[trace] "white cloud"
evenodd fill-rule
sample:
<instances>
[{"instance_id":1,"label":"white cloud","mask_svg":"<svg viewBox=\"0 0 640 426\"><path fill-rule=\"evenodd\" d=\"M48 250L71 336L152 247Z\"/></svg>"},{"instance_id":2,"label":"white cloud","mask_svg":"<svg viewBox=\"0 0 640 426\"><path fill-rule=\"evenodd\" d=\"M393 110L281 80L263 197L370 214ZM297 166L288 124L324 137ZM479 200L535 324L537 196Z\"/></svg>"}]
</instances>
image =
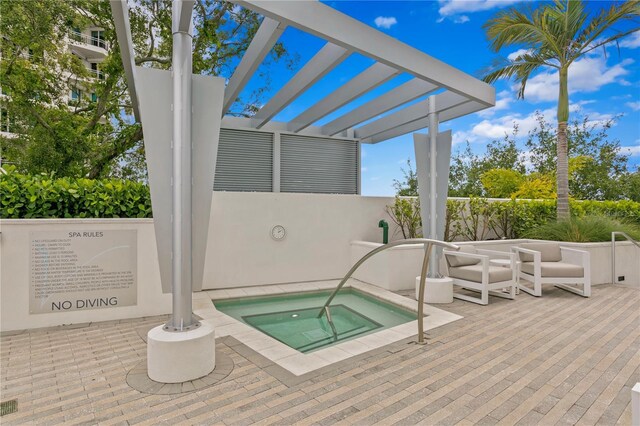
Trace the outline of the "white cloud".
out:
<instances>
[{"instance_id":1,"label":"white cloud","mask_svg":"<svg viewBox=\"0 0 640 426\"><path fill-rule=\"evenodd\" d=\"M437 21L440 22L445 18L463 14L489 10L496 8L501 8L509 6L524 0L476 0L472 1L466 0L439 0L440 7L439 12L441 18ZM469 20L468 16L465 16L454 19L454 22L459 23L467 22Z\"/></svg>"},{"instance_id":2,"label":"white cloud","mask_svg":"<svg viewBox=\"0 0 640 426\"><path fill-rule=\"evenodd\" d=\"M520 56L531 51L528 49L519 49L507 56L507 57L510 61L514 61Z\"/></svg>"},{"instance_id":3,"label":"white cloud","mask_svg":"<svg viewBox=\"0 0 640 426\"><path fill-rule=\"evenodd\" d=\"M618 44L622 47L631 48L631 49L640 47L640 31L637 31L622 39Z\"/></svg>"},{"instance_id":4,"label":"white cloud","mask_svg":"<svg viewBox=\"0 0 640 426\"><path fill-rule=\"evenodd\" d=\"M486 118L472 126L469 130L454 132L452 138L453 145L467 141L471 143L478 142L485 142L496 139L500 139L513 133L514 126L517 126L519 130L518 137L522 138L526 137L527 133L535 129L538 124L536 112L533 112L527 115L515 114L504 115L494 118ZM610 114L583 111L584 114L589 116L589 124L600 126L614 117ZM537 111L544 119L548 123L555 125L556 119L556 108L549 108L541 111ZM589 101L570 104L570 111L575 112L582 111L582 105L589 103Z\"/></svg>"},{"instance_id":5,"label":"white cloud","mask_svg":"<svg viewBox=\"0 0 640 426\"><path fill-rule=\"evenodd\" d=\"M635 142L638 143L634 146L622 146L621 149L622 153L626 155L633 156L640 156L640 139Z\"/></svg>"},{"instance_id":6,"label":"white cloud","mask_svg":"<svg viewBox=\"0 0 640 426\"><path fill-rule=\"evenodd\" d=\"M453 22L457 24L460 24L468 22L471 19L466 15L460 15L462 16L455 17L453 18Z\"/></svg>"},{"instance_id":7,"label":"white cloud","mask_svg":"<svg viewBox=\"0 0 640 426\"><path fill-rule=\"evenodd\" d=\"M494 115L498 111L504 110L509 108L510 104L515 100L514 93L506 90L498 92L495 105L493 108L486 109L479 112L478 111L478 115L482 117L490 117Z\"/></svg>"},{"instance_id":8,"label":"white cloud","mask_svg":"<svg viewBox=\"0 0 640 426\"><path fill-rule=\"evenodd\" d=\"M629 106L633 111L640 111L640 101L636 102L627 102L625 105Z\"/></svg>"},{"instance_id":9,"label":"white cloud","mask_svg":"<svg viewBox=\"0 0 640 426\"><path fill-rule=\"evenodd\" d=\"M397 19L394 17L390 17L378 16L374 21L376 26L379 28L389 29L393 25L397 24Z\"/></svg>"},{"instance_id":10,"label":"white cloud","mask_svg":"<svg viewBox=\"0 0 640 426\"><path fill-rule=\"evenodd\" d=\"M597 56L586 57L575 62L569 67L569 89L570 93L586 92L594 92L600 89L603 85L614 83L625 85L626 81L622 77L630 73L625 67L634 62L632 59L626 59L611 67L607 67L607 59L603 56L599 55ZM558 94L558 75L557 71L543 71L528 80L525 92L525 99L535 101L552 101L557 100ZM518 86L514 84L513 89L517 90Z\"/></svg>"}]
</instances>

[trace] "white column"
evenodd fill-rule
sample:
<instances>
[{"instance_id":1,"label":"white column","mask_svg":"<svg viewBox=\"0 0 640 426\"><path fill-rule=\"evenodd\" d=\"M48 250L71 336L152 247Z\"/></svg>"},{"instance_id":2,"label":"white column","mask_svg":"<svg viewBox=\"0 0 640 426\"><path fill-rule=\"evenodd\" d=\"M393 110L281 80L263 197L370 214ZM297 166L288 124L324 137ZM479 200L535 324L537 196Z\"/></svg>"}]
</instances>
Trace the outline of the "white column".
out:
<instances>
[{"instance_id":1,"label":"white column","mask_svg":"<svg viewBox=\"0 0 640 426\"><path fill-rule=\"evenodd\" d=\"M433 239L437 239L437 185L437 145L438 127L439 123L438 118L438 114L436 108L436 97L432 95L429 99L429 147L430 153L429 160L429 196L430 200L429 205L429 234L428 238ZM439 264L442 252L442 248L434 247L434 252L430 262L428 274L428 278L438 278L441 276L439 272Z\"/></svg>"},{"instance_id":2,"label":"white column","mask_svg":"<svg viewBox=\"0 0 640 426\"><path fill-rule=\"evenodd\" d=\"M173 108L172 156L172 274L173 314L165 328L174 331L185 331L199 324L193 322L192 307L192 240L192 210L191 188L192 184L191 155L191 115L192 55L192 25L189 26L189 32L180 31L179 23L182 6L182 1L173 1L172 6L173 49L172 56Z\"/></svg>"}]
</instances>

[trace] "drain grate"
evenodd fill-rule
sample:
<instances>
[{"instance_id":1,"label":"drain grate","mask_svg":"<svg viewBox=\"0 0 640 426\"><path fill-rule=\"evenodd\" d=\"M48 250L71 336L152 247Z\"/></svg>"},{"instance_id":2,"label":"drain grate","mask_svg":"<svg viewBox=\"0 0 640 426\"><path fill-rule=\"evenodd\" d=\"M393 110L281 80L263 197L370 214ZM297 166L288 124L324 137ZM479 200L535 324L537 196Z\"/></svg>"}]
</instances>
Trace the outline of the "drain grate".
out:
<instances>
[{"instance_id":1,"label":"drain grate","mask_svg":"<svg viewBox=\"0 0 640 426\"><path fill-rule=\"evenodd\" d=\"M12 400L6 401L0 403L0 416L2 416L10 414L17 412L18 406L17 400Z\"/></svg>"}]
</instances>

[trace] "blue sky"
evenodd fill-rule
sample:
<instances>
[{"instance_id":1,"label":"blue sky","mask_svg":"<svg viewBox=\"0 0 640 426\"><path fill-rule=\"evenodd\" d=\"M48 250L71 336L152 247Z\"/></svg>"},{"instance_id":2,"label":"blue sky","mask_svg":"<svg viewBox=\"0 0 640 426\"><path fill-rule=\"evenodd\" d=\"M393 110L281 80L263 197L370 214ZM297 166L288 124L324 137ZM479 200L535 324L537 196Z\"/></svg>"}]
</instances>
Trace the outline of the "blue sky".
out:
<instances>
[{"instance_id":1,"label":"blue sky","mask_svg":"<svg viewBox=\"0 0 640 426\"><path fill-rule=\"evenodd\" d=\"M337 1L325 2L332 7L459 69L478 78L498 55L489 50L482 24L499 10L521 2L514 0L491 1L487 0L467 1L438 0L434 1ZM588 115L591 120L598 121L622 115L610 132L610 136L617 139L631 155L629 162L633 168L640 164L640 32L636 32L621 43L619 51L614 45L605 53L600 50L573 64L569 71L572 117ZM476 152L484 152L484 145L493 139L501 139L517 122L523 135L535 126L534 113L539 110L550 122L555 123L555 110L557 95L557 77L549 70L542 70L529 81L524 100L516 100L516 90L512 82L500 81L495 85L497 104L493 109L441 124L441 130L452 129L454 137L454 151L464 147L464 142L469 141ZM362 195L394 195L392 180L402 178L401 169L409 158L413 161L413 142L410 134L374 145L362 145ZM330 91L365 69L373 61L358 55L352 55L277 116L276 120L288 121L322 98ZM289 27L281 38L289 50L300 55L299 68L323 46L324 41ZM362 103L408 80L411 76L401 76L386 83L317 123L323 124ZM267 71L271 77L271 94L281 88L294 73L279 66L270 66ZM601 2L587 2L590 11L595 12L611 5L611 1ZM516 49L499 53L504 57L516 51ZM248 88L261 83L257 76ZM526 1L531 6L535 6L534 2Z\"/></svg>"}]
</instances>

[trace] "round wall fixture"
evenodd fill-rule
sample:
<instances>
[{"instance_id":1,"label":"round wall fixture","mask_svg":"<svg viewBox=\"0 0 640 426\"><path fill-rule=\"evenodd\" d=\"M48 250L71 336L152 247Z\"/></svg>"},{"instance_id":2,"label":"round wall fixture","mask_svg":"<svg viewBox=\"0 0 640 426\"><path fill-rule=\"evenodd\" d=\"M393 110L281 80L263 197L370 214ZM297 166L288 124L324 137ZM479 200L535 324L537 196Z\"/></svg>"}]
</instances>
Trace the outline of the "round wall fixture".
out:
<instances>
[{"instance_id":1,"label":"round wall fixture","mask_svg":"<svg viewBox=\"0 0 640 426\"><path fill-rule=\"evenodd\" d=\"M274 240L279 241L283 240L286 236L286 232L285 228L281 225L275 225L271 230L271 236Z\"/></svg>"}]
</instances>

